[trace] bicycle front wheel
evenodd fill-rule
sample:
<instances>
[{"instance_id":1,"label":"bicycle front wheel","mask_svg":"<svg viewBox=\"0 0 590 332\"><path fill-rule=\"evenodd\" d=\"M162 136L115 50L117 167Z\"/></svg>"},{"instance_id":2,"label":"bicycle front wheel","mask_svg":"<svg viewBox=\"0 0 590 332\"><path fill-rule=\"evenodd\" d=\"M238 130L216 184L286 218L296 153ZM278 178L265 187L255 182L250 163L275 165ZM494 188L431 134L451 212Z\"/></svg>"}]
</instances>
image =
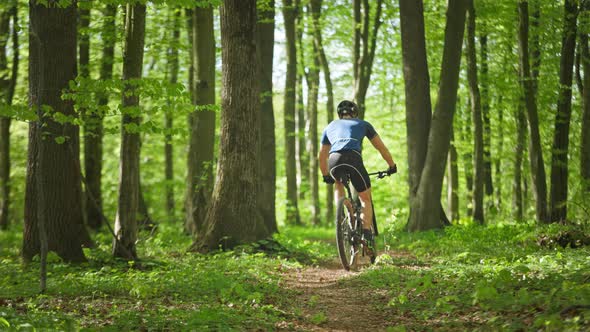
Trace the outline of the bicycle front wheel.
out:
<instances>
[{"instance_id":1,"label":"bicycle front wheel","mask_svg":"<svg viewBox=\"0 0 590 332\"><path fill-rule=\"evenodd\" d=\"M345 197L339 200L337 206L336 231L336 237L338 250L341 262L345 270L349 270L355 261L356 251L353 240L353 231L355 223L355 215L351 200Z\"/></svg>"}]
</instances>

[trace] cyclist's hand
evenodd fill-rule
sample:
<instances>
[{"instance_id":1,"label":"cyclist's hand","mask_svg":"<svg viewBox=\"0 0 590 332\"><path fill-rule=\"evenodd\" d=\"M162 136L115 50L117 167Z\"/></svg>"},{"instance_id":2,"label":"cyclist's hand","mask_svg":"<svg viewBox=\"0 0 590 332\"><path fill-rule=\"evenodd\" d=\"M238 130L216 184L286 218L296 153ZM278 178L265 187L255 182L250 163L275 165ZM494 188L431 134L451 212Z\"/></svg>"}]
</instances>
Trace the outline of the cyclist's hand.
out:
<instances>
[{"instance_id":1,"label":"cyclist's hand","mask_svg":"<svg viewBox=\"0 0 590 332\"><path fill-rule=\"evenodd\" d=\"M389 175L397 173L397 166L395 163L393 166L389 167L389 169L387 171L387 175Z\"/></svg>"},{"instance_id":2,"label":"cyclist's hand","mask_svg":"<svg viewBox=\"0 0 590 332\"><path fill-rule=\"evenodd\" d=\"M323 177L323 181L327 184L334 184L335 182L335 180L329 175L324 175Z\"/></svg>"}]
</instances>

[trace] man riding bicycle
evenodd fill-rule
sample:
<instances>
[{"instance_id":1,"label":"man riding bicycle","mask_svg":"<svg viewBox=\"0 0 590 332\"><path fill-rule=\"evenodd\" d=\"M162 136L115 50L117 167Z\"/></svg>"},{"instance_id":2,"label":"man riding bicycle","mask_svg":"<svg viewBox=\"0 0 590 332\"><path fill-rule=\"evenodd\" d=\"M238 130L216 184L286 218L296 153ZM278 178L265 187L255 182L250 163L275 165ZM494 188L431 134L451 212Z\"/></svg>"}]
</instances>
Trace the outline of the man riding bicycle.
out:
<instances>
[{"instance_id":1,"label":"man riding bicycle","mask_svg":"<svg viewBox=\"0 0 590 332\"><path fill-rule=\"evenodd\" d=\"M363 224L363 236L370 249L374 249L374 239L372 226L373 218L373 210L371 198L371 182L367 171L364 166L362 158L362 142L365 136L369 139L372 144L380 153L389 166L387 173L389 175L397 172L397 168L389 151L371 124L366 121L357 118L358 114L358 106L352 101L344 100L337 106L338 119L331 122L324 130L321 141L321 148L318 156L320 169L322 173L324 182L330 184L335 183L335 198L336 202L345 195L343 183L348 175L353 186L357 192L361 205L361 216Z\"/></svg>"}]
</instances>

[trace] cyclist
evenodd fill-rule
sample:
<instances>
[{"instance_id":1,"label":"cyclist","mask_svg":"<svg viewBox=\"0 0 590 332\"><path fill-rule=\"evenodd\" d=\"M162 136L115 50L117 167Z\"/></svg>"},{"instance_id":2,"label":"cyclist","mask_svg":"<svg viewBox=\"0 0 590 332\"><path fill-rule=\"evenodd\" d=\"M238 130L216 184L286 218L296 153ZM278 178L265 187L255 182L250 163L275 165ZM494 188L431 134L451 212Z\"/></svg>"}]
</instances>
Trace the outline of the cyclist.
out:
<instances>
[{"instance_id":1,"label":"cyclist","mask_svg":"<svg viewBox=\"0 0 590 332\"><path fill-rule=\"evenodd\" d=\"M371 182L367 171L364 166L362 158L362 142L365 136L379 152L389 167L387 173L389 175L397 172L397 167L389 151L371 124L366 121L357 118L358 114L358 107L353 101L344 100L339 103L337 110L339 119L333 121L324 129L321 141L321 146L318 158L324 182L330 184L335 183L335 198L336 202L345 195L342 180L349 173L350 181L357 192L361 203L361 216L363 223L363 236L370 250L374 250L374 239L372 227L373 217L373 210L371 198Z\"/></svg>"}]
</instances>

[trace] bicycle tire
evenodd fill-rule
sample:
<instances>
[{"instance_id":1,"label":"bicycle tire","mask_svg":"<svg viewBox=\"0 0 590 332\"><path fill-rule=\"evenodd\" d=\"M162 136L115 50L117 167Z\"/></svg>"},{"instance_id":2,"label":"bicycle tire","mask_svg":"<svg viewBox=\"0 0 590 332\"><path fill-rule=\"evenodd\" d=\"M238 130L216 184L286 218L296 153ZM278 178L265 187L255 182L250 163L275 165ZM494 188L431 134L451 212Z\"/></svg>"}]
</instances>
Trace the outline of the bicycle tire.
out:
<instances>
[{"instance_id":1,"label":"bicycle tire","mask_svg":"<svg viewBox=\"0 0 590 332\"><path fill-rule=\"evenodd\" d=\"M337 207L336 230L336 238L339 255L343 268L348 271L354 265L356 253L352 239L352 235L355 224L355 214L352 206L352 202L347 197L343 197L338 202Z\"/></svg>"}]
</instances>

